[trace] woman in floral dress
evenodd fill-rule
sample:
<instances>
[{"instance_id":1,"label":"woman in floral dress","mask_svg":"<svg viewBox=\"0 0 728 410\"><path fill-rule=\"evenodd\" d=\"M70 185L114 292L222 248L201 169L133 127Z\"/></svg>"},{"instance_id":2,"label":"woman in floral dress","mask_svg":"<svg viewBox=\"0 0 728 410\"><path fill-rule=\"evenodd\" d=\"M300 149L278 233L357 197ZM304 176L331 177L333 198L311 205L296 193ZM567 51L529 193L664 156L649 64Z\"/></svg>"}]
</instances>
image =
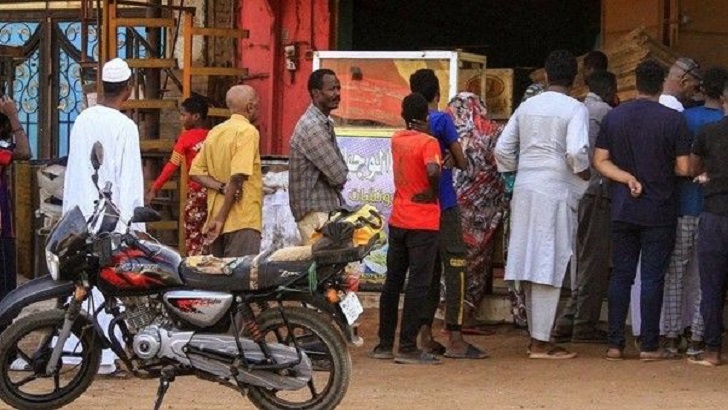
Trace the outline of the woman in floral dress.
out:
<instances>
[{"instance_id":1,"label":"woman in floral dress","mask_svg":"<svg viewBox=\"0 0 728 410\"><path fill-rule=\"evenodd\" d=\"M469 163L466 170L456 172L455 181L462 218L464 241L468 248L467 263L467 276L465 301L467 305L465 312L472 312L481 302L485 294L488 275L492 274L492 269L495 246L497 239L496 232L503 219L506 208L503 182L497 170L493 152L498 136L502 130L502 126L488 119L486 106L478 96L469 92L461 92L450 101L448 109L453 118L466 157ZM473 318L466 316L466 321Z\"/></svg>"}]
</instances>

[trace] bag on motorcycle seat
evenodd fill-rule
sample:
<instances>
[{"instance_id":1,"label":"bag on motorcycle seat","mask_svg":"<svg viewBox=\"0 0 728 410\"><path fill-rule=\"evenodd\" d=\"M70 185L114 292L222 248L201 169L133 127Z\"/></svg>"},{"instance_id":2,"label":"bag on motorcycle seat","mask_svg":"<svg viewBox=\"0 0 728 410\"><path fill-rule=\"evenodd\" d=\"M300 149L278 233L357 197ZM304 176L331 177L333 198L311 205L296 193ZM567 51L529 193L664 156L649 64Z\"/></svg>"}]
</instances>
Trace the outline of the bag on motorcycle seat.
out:
<instances>
[{"instance_id":1,"label":"bag on motorcycle seat","mask_svg":"<svg viewBox=\"0 0 728 410\"><path fill-rule=\"evenodd\" d=\"M312 263L311 259L295 260L269 260L274 252L266 252L258 255L235 258L218 258L211 256L195 256L185 259L180 268L180 275L188 286L197 289L215 291L252 291L265 290L292 283L306 276Z\"/></svg>"},{"instance_id":2,"label":"bag on motorcycle seat","mask_svg":"<svg viewBox=\"0 0 728 410\"><path fill-rule=\"evenodd\" d=\"M313 237L315 241L312 248L314 259L319 263L345 263L361 260L375 244L379 243L383 238L383 218L380 212L368 203L360 206L349 208L344 207L331 213L329 218Z\"/></svg>"},{"instance_id":3,"label":"bag on motorcycle seat","mask_svg":"<svg viewBox=\"0 0 728 410\"><path fill-rule=\"evenodd\" d=\"M309 246L299 246L287 247L277 250L272 253L268 259L268 262L300 261L312 261L312 248L309 244Z\"/></svg>"}]
</instances>

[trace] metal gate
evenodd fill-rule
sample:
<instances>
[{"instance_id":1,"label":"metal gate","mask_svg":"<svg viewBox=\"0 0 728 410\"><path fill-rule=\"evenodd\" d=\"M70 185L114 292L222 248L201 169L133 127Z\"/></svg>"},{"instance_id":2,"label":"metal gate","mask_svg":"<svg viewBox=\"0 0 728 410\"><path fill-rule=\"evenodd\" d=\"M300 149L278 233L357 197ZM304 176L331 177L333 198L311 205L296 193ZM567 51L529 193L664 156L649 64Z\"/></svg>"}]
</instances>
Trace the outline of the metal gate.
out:
<instances>
[{"instance_id":1,"label":"metal gate","mask_svg":"<svg viewBox=\"0 0 728 410\"><path fill-rule=\"evenodd\" d=\"M81 50L81 24L76 13L60 12L51 17L33 15L33 12L22 12L17 16L0 20L0 44L23 47L24 60L16 67L12 90L6 90L18 104L20 119L28 134L34 158L55 158L67 155L71 127L84 105L83 83L95 81L95 77L83 72L88 78L83 78L80 63L82 53L86 53L90 60L98 61L98 32L95 25L89 25L87 50ZM126 41L135 38L134 33L144 36L144 28L120 28L117 33L118 55L123 58L130 57L143 57L146 52L144 46L135 41Z\"/></svg>"}]
</instances>

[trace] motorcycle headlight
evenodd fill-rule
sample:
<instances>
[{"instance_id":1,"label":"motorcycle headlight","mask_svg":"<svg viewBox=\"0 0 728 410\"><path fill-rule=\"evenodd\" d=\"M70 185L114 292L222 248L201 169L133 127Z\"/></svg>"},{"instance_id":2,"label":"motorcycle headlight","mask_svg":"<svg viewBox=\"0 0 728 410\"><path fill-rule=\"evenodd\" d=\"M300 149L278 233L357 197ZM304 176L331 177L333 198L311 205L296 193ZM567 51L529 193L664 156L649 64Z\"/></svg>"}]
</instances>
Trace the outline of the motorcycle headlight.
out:
<instances>
[{"instance_id":1,"label":"motorcycle headlight","mask_svg":"<svg viewBox=\"0 0 728 410\"><path fill-rule=\"evenodd\" d=\"M46 261L48 270L53 280L59 280L59 260L58 256L47 250L46 251Z\"/></svg>"}]
</instances>

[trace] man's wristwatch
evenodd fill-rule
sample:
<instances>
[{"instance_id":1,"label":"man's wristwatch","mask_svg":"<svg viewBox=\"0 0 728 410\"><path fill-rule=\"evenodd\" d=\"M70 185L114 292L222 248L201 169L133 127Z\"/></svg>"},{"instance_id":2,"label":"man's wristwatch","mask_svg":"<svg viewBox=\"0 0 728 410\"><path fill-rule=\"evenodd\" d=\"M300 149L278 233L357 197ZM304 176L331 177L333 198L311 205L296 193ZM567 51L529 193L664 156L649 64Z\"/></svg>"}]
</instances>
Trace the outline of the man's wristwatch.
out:
<instances>
[{"instance_id":1,"label":"man's wristwatch","mask_svg":"<svg viewBox=\"0 0 728 410\"><path fill-rule=\"evenodd\" d=\"M219 186L218 191L220 194L224 194L225 192L226 185L225 183L221 183L220 188Z\"/></svg>"}]
</instances>

